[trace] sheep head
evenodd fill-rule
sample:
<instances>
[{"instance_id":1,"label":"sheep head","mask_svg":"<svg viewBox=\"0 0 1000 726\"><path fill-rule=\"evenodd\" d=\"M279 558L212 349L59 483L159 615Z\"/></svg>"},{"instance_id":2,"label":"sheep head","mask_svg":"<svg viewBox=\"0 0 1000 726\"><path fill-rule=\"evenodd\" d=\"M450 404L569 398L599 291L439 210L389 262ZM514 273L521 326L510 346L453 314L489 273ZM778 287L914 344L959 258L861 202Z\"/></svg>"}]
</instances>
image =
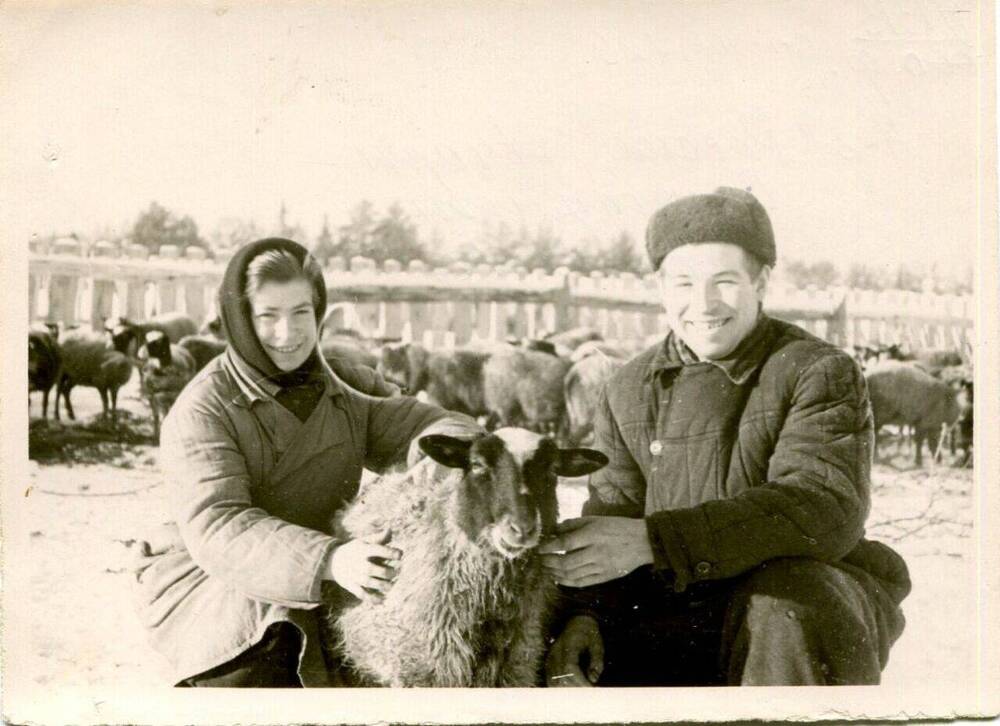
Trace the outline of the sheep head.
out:
<instances>
[{"instance_id":1,"label":"sheep head","mask_svg":"<svg viewBox=\"0 0 1000 726\"><path fill-rule=\"evenodd\" d=\"M377 369L386 380L399 386L405 395L415 395L427 385L427 351L420 346L409 343L387 343L382 346Z\"/></svg>"},{"instance_id":2,"label":"sheep head","mask_svg":"<svg viewBox=\"0 0 1000 726\"><path fill-rule=\"evenodd\" d=\"M514 559L535 547L543 536L553 534L558 520L558 505L555 491L558 476L582 476L596 471L607 464L608 458L599 451L582 448L560 449L551 438L519 428L503 428L473 439L463 439L442 435L429 435L420 439L419 446L429 456L441 465L462 469L463 476L455 497L453 514L458 525L473 542L485 542L505 558Z\"/></svg>"},{"instance_id":3,"label":"sheep head","mask_svg":"<svg viewBox=\"0 0 1000 726\"><path fill-rule=\"evenodd\" d=\"M148 361L144 366L149 370L153 371L165 369L171 365L172 361L170 342L168 337L161 331L154 330L146 333L145 337L144 346L146 353L144 357L148 357Z\"/></svg>"},{"instance_id":4,"label":"sheep head","mask_svg":"<svg viewBox=\"0 0 1000 726\"><path fill-rule=\"evenodd\" d=\"M138 329L134 323L124 318L119 318L113 324L105 325L105 330L109 335L113 349L129 357L134 358L140 345Z\"/></svg>"}]
</instances>

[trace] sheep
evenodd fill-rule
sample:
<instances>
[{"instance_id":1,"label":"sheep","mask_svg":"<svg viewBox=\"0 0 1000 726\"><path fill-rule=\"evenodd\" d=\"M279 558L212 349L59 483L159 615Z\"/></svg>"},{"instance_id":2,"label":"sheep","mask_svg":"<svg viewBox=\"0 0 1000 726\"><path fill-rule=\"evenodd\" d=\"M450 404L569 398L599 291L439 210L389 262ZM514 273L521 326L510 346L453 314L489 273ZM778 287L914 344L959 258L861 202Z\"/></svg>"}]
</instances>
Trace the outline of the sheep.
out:
<instances>
[{"instance_id":1,"label":"sheep","mask_svg":"<svg viewBox=\"0 0 1000 726\"><path fill-rule=\"evenodd\" d=\"M887 424L908 425L913 427L915 447L915 465L922 466L922 444L925 437L933 456L936 452L942 427L953 427L958 420L961 410L956 391L946 384L936 379L911 362L885 361L868 369L865 375L869 389L876 436L881 426Z\"/></svg>"},{"instance_id":2,"label":"sheep","mask_svg":"<svg viewBox=\"0 0 1000 726\"><path fill-rule=\"evenodd\" d=\"M601 341L587 341L578 346L569 356L569 359L573 364L587 357L595 354L624 361L628 359L629 355L625 350L612 344Z\"/></svg>"},{"instance_id":3,"label":"sheep","mask_svg":"<svg viewBox=\"0 0 1000 726\"><path fill-rule=\"evenodd\" d=\"M542 433L553 434L563 431L565 423L564 381L571 365L568 360L543 353L514 348L496 350L483 365L483 394L486 407L490 413L490 424L504 426L519 425Z\"/></svg>"},{"instance_id":4,"label":"sheep","mask_svg":"<svg viewBox=\"0 0 1000 726\"><path fill-rule=\"evenodd\" d=\"M418 344L408 343L383 345L379 370L386 378L394 382L410 395L425 391L430 399L445 409L460 412L475 417L488 415L483 393L483 368L490 355L487 351L460 349L448 352L430 352Z\"/></svg>"},{"instance_id":5,"label":"sheep","mask_svg":"<svg viewBox=\"0 0 1000 726\"><path fill-rule=\"evenodd\" d=\"M568 440L575 443L582 443L592 434L594 415L600 394L613 375L625 362L624 356L608 355L592 341L580 346L574 353L574 357L580 356L572 365L564 380L564 394L567 416Z\"/></svg>"},{"instance_id":6,"label":"sheep","mask_svg":"<svg viewBox=\"0 0 1000 726\"><path fill-rule=\"evenodd\" d=\"M546 339L524 338L519 338L515 336L508 336L506 342L511 346L544 353L554 356L565 355L567 350L563 348L560 350L556 343Z\"/></svg>"},{"instance_id":7,"label":"sheep","mask_svg":"<svg viewBox=\"0 0 1000 726\"><path fill-rule=\"evenodd\" d=\"M948 385L956 392L960 410L959 418L949 442L952 455L958 447L965 452L964 457L966 462L970 461L973 441L974 377L972 366L963 364L947 366L941 369L937 374L937 378Z\"/></svg>"},{"instance_id":8,"label":"sheep","mask_svg":"<svg viewBox=\"0 0 1000 726\"><path fill-rule=\"evenodd\" d=\"M551 439L523 429L504 428L469 440L434 434L419 439L419 448L429 456L405 472L383 476L366 486L341 515L335 530L342 538L367 538L388 531L391 545L402 552L394 583L383 599L360 601L339 588L328 587L328 608L321 618L324 648L366 685L405 687L529 687L538 684L549 617L557 586L543 572L536 546L542 538L554 534L558 517L557 476L583 476L599 469L609 461L602 453L587 449L559 449Z\"/></svg>"},{"instance_id":9,"label":"sheep","mask_svg":"<svg viewBox=\"0 0 1000 726\"><path fill-rule=\"evenodd\" d=\"M131 358L135 359L146 338L147 333L154 331L159 331L165 334L171 343L178 343L184 336L198 333L197 324L189 316L174 312L161 314L141 323L134 322L124 318L119 318L115 324L106 327L111 334L113 343L115 349Z\"/></svg>"},{"instance_id":10,"label":"sheep","mask_svg":"<svg viewBox=\"0 0 1000 726\"><path fill-rule=\"evenodd\" d=\"M207 365L213 359L224 352L226 348L226 342L215 337L214 335L203 334L187 335L180 339L178 346L186 350L191 356L195 364L195 372L199 371Z\"/></svg>"},{"instance_id":11,"label":"sheep","mask_svg":"<svg viewBox=\"0 0 1000 726\"><path fill-rule=\"evenodd\" d=\"M325 359L332 365L337 361L353 366L364 366L369 368L376 369L378 364L378 357L365 349L354 339L343 337L339 337L335 339L325 339L320 344L321 351Z\"/></svg>"},{"instance_id":12,"label":"sheep","mask_svg":"<svg viewBox=\"0 0 1000 726\"><path fill-rule=\"evenodd\" d=\"M891 360L896 361L911 362L937 378L942 369L949 367L962 365L964 361L962 354L958 350L942 349L928 349L915 352L906 352L898 343L863 346L854 346L855 356L864 368Z\"/></svg>"},{"instance_id":13,"label":"sheep","mask_svg":"<svg viewBox=\"0 0 1000 726\"><path fill-rule=\"evenodd\" d=\"M154 439L159 439L161 413L164 417L183 389L196 373L196 361L186 349L171 343L163 331L155 330L147 333L145 343L138 353L140 364L142 393L149 403L153 418Z\"/></svg>"},{"instance_id":14,"label":"sheep","mask_svg":"<svg viewBox=\"0 0 1000 726\"><path fill-rule=\"evenodd\" d=\"M880 349L872 346L855 344L849 347L843 347L842 350L853 358L857 363L863 372L871 365L877 364L882 354Z\"/></svg>"},{"instance_id":15,"label":"sheep","mask_svg":"<svg viewBox=\"0 0 1000 726\"><path fill-rule=\"evenodd\" d=\"M578 327L564 331L547 334L544 339L555 345L556 352L564 357L568 356L582 344L589 341L602 341L603 337L601 333L594 329L586 327Z\"/></svg>"},{"instance_id":16,"label":"sheep","mask_svg":"<svg viewBox=\"0 0 1000 726\"><path fill-rule=\"evenodd\" d=\"M125 355L113 348L107 336L81 331L71 331L64 336L60 344L62 360L62 369L58 380L55 407L55 419L60 420L59 398L64 399L70 419L76 420L70 397L72 389L77 385L97 388L101 398L104 419L108 418L110 401L110 411L113 425L117 427L117 396L119 389L131 379L133 364Z\"/></svg>"},{"instance_id":17,"label":"sheep","mask_svg":"<svg viewBox=\"0 0 1000 726\"><path fill-rule=\"evenodd\" d=\"M933 376L940 378L943 371L950 368L961 367L964 363L962 356L958 351L943 349L930 349L919 352L913 357L914 363Z\"/></svg>"},{"instance_id":18,"label":"sheep","mask_svg":"<svg viewBox=\"0 0 1000 726\"><path fill-rule=\"evenodd\" d=\"M383 345L377 367L380 374L400 387L405 394L415 395L427 386L427 359L429 355L429 351L421 345L416 343L391 343Z\"/></svg>"},{"instance_id":19,"label":"sheep","mask_svg":"<svg viewBox=\"0 0 1000 726\"><path fill-rule=\"evenodd\" d=\"M50 391L60 378L62 365L62 358L56 334L48 331L29 330L28 339L28 370L29 392L42 391L43 419L47 419L48 402Z\"/></svg>"},{"instance_id":20,"label":"sheep","mask_svg":"<svg viewBox=\"0 0 1000 726\"><path fill-rule=\"evenodd\" d=\"M222 328L221 318L217 315L204 322L197 334L208 336L211 336L219 340L225 340L225 337Z\"/></svg>"}]
</instances>

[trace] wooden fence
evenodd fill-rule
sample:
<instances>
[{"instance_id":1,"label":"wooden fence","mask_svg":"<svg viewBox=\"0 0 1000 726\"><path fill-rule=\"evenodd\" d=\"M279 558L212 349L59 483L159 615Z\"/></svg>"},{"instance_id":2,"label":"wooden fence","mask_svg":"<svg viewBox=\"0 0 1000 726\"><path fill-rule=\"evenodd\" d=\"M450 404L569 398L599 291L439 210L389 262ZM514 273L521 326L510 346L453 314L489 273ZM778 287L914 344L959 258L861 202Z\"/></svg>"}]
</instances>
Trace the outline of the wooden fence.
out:
<instances>
[{"instance_id":1,"label":"wooden fence","mask_svg":"<svg viewBox=\"0 0 1000 726\"><path fill-rule=\"evenodd\" d=\"M459 345L475 340L500 340L509 336L539 337L550 331L586 326L598 329L608 339L634 349L665 329L655 278L623 274L583 276L563 269L554 272L458 263L443 270L415 262L406 267L389 260L379 269L371 259L334 259L325 270L329 294L328 328L349 327L369 335L419 340L435 347ZM142 320L160 312L181 311L201 323L215 314L215 294L227 259L207 260L203 249L164 247L151 257L143 246L117 247L105 241L86 247L71 239L33 245L29 261L29 318L102 327L105 320L119 316ZM970 350L974 315L971 297L925 295L901 291L799 290L771 286L765 309L776 317L794 322L837 345L901 343L913 349L954 348Z\"/></svg>"}]
</instances>

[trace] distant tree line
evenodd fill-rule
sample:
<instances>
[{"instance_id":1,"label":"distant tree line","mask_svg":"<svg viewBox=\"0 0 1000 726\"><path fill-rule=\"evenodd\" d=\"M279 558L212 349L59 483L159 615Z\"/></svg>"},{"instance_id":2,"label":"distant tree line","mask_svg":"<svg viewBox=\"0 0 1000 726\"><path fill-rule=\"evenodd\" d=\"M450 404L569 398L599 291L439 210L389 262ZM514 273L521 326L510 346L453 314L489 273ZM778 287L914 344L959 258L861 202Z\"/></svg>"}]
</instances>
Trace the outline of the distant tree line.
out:
<instances>
[{"instance_id":1,"label":"distant tree line","mask_svg":"<svg viewBox=\"0 0 1000 726\"><path fill-rule=\"evenodd\" d=\"M650 271L643 249L626 230L609 239L584 239L578 244L567 244L550 228L537 228L534 232L523 226L516 231L508 223L485 224L478 236L449 247L441 239L422 237L415 223L397 201L380 213L370 201L363 200L351 210L346 223L332 227L327 216L318 235L310 239L300 224L288 221L287 207L282 203L274 224L262 228L252 220L230 218L219 222L207 237L202 235L192 217L173 212L154 201L122 233L106 226L97 228L91 238L141 245L153 251L164 245L203 247L211 257L216 250L227 251L263 237L280 236L303 242L324 265L332 258L366 257L381 263L391 258L405 265L416 259L438 267L460 260L469 264L514 265L530 269L540 268L551 271L562 266L584 274L594 271L644 273ZM929 286L933 292L961 294L972 292L972 268L970 264L961 280L946 276L934 268L926 269L904 263L894 267L855 263L842 270L828 260L806 262L797 258L780 259L776 273L798 288L813 286L822 289L837 285L868 290L897 289L923 291Z\"/></svg>"},{"instance_id":2,"label":"distant tree line","mask_svg":"<svg viewBox=\"0 0 1000 726\"><path fill-rule=\"evenodd\" d=\"M813 286L820 289L841 285L847 288L878 291L891 289L918 292L932 292L946 294L967 294L972 292L972 266L968 265L962 279L943 274L933 267L929 268L903 263L894 266L853 263L843 272L828 260L809 263L794 258L779 261L780 275L798 289Z\"/></svg>"}]
</instances>

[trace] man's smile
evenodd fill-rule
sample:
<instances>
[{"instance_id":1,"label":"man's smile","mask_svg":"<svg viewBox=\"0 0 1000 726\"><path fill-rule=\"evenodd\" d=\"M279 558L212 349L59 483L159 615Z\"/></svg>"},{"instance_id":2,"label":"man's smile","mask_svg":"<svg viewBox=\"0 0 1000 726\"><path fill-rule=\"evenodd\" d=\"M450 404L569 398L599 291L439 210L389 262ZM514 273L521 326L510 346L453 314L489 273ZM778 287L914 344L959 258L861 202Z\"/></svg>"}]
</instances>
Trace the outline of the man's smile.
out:
<instances>
[{"instance_id":1,"label":"man's smile","mask_svg":"<svg viewBox=\"0 0 1000 726\"><path fill-rule=\"evenodd\" d=\"M717 318L709 320L685 321L685 325L697 330L706 331L712 331L721 328L731 320L730 316L723 318Z\"/></svg>"}]
</instances>

